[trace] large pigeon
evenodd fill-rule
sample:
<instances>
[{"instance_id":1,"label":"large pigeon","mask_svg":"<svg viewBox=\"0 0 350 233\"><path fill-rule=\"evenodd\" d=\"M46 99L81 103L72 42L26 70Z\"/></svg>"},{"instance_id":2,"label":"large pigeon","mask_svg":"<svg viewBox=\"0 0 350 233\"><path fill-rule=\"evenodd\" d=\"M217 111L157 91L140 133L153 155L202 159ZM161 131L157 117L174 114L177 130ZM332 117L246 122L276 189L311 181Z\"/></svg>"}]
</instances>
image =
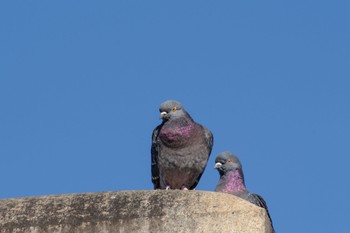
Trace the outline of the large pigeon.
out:
<instances>
[{"instance_id":1,"label":"large pigeon","mask_svg":"<svg viewBox=\"0 0 350 233\"><path fill-rule=\"evenodd\" d=\"M239 159L234 155L230 152L226 151L221 153L216 157L215 162L215 166L214 168L218 170L220 175L220 178L215 190L217 192L222 192L232 194L239 197L244 199L256 205L265 209L270 220L273 232L275 232L273 227L272 220L269 213L267 205L263 198L260 195L251 193L246 189L242 167Z\"/></svg>"},{"instance_id":2,"label":"large pigeon","mask_svg":"<svg viewBox=\"0 0 350 233\"><path fill-rule=\"evenodd\" d=\"M160 117L163 122L153 130L151 151L152 157L152 181L154 185L154 189L194 189L197 185L204 171L212 149L213 143L213 136L210 130L195 122L178 101L172 100L168 100L160 105Z\"/></svg>"}]
</instances>

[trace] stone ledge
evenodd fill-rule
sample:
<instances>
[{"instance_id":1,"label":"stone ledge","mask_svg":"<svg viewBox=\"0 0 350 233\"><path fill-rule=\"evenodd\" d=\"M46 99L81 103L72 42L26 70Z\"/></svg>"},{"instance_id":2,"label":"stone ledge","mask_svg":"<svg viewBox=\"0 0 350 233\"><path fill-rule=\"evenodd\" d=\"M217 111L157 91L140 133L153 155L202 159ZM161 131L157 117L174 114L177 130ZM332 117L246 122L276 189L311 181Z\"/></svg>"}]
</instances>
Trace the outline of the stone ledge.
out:
<instances>
[{"instance_id":1,"label":"stone ledge","mask_svg":"<svg viewBox=\"0 0 350 233\"><path fill-rule=\"evenodd\" d=\"M128 191L55 195L9 199L0 199L0 233L93 233L136 232L145 233L162 232L166 233L177 232L213 232L223 233L227 232L238 233L266 233L271 232L269 221L265 210L235 196L222 193L199 191L161 190L155 191Z\"/></svg>"}]
</instances>

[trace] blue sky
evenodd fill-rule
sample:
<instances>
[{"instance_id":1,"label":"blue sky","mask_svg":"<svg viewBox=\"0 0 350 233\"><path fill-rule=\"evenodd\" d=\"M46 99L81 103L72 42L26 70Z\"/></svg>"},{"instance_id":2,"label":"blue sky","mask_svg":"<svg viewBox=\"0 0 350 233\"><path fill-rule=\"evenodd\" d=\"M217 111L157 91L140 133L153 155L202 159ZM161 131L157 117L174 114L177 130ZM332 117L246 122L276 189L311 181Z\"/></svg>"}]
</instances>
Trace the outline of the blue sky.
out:
<instances>
[{"instance_id":1,"label":"blue sky","mask_svg":"<svg viewBox=\"0 0 350 233\"><path fill-rule=\"evenodd\" d=\"M250 190L263 196L268 204L277 232L340 232L348 232L349 187L350 77L350 3L346 1L218 1L87 1L9 1L0 3L0 181L1 185L0 198L121 190L143 190L152 189L150 173L150 156L151 134L154 127L160 123L158 109L161 102L168 99L178 99L195 120L212 130L215 140L213 151L206 170L198 186L198 190L214 190L219 174L213 169L215 156L220 152L229 150L239 156L243 164L247 186Z\"/></svg>"}]
</instances>

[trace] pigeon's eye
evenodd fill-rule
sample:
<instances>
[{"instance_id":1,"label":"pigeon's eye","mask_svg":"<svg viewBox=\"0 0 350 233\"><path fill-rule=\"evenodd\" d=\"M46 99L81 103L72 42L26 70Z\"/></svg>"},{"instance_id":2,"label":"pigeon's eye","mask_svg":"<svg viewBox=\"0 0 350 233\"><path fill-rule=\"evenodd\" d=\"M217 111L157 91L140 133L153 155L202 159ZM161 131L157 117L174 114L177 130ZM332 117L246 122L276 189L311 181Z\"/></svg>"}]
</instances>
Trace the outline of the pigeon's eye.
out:
<instances>
[{"instance_id":1,"label":"pigeon's eye","mask_svg":"<svg viewBox=\"0 0 350 233\"><path fill-rule=\"evenodd\" d=\"M225 162L229 163L232 163L232 160L230 159Z\"/></svg>"},{"instance_id":2,"label":"pigeon's eye","mask_svg":"<svg viewBox=\"0 0 350 233\"><path fill-rule=\"evenodd\" d=\"M172 110L174 112L178 109L175 107L173 107Z\"/></svg>"}]
</instances>

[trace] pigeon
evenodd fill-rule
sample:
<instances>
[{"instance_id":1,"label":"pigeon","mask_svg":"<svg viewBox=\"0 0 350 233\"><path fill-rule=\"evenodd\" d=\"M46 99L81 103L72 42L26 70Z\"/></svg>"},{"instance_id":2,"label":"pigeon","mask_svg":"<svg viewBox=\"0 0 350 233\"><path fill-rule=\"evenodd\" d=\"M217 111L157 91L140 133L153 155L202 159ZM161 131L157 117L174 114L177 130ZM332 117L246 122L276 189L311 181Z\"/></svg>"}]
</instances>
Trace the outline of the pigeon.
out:
<instances>
[{"instance_id":1,"label":"pigeon","mask_svg":"<svg viewBox=\"0 0 350 233\"><path fill-rule=\"evenodd\" d=\"M271 224L272 231L275 232L273 226L271 217L269 213L267 205L263 198L260 195L251 193L246 189L242 167L240 160L234 155L231 152L227 151L221 153L216 157L215 162L215 169L217 169L220 175L220 178L216 187L215 192L221 192L231 194L237 196L246 200L256 205L265 209L270 220Z\"/></svg>"},{"instance_id":2,"label":"pigeon","mask_svg":"<svg viewBox=\"0 0 350 233\"><path fill-rule=\"evenodd\" d=\"M151 155L152 159L151 164L152 181L155 189L170 189L193 190L197 185L205 169L213 146L213 136L210 130L195 122L185 110L180 102L173 100L167 100L160 105L160 117L163 122L153 130L152 137Z\"/></svg>"}]
</instances>

